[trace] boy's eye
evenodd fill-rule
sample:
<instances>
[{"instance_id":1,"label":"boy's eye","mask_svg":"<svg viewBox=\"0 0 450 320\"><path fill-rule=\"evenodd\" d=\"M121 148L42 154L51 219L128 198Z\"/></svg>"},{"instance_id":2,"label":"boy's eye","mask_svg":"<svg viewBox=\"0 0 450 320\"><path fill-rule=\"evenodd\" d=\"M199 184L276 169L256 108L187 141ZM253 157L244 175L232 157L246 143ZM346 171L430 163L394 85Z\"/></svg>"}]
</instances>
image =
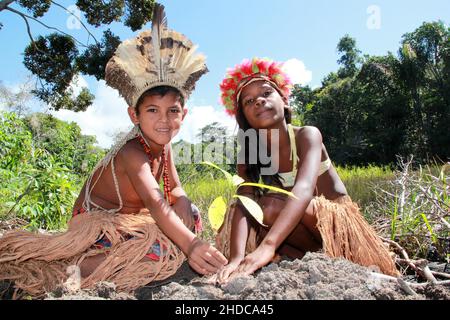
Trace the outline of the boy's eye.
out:
<instances>
[{"instance_id":1,"label":"boy's eye","mask_svg":"<svg viewBox=\"0 0 450 320\"><path fill-rule=\"evenodd\" d=\"M169 112L174 113L179 113L182 111L178 108L173 108L169 110L171 111Z\"/></svg>"},{"instance_id":2,"label":"boy's eye","mask_svg":"<svg viewBox=\"0 0 450 320\"><path fill-rule=\"evenodd\" d=\"M148 108L147 111L148 112L154 113L158 111L157 110L156 108Z\"/></svg>"}]
</instances>

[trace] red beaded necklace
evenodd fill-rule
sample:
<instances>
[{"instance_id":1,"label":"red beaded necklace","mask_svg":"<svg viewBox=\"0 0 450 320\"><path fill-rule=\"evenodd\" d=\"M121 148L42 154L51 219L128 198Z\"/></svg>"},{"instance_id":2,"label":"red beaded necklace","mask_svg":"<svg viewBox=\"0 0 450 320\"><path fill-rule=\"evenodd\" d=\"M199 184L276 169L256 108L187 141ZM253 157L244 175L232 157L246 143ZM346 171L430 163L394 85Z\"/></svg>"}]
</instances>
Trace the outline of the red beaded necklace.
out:
<instances>
[{"instance_id":1,"label":"red beaded necklace","mask_svg":"<svg viewBox=\"0 0 450 320\"><path fill-rule=\"evenodd\" d=\"M168 172L168 161L165 154L165 148L164 146L162 153L162 157L161 161L163 162L163 176L164 196L165 200L171 205L172 205L171 193L170 182ZM142 145L145 152L148 156L149 157L151 169L151 170L153 174L153 163L154 157L152 156L150 148L146 142L142 135L138 135L138 139L141 144Z\"/></svg>"}]
</instances>

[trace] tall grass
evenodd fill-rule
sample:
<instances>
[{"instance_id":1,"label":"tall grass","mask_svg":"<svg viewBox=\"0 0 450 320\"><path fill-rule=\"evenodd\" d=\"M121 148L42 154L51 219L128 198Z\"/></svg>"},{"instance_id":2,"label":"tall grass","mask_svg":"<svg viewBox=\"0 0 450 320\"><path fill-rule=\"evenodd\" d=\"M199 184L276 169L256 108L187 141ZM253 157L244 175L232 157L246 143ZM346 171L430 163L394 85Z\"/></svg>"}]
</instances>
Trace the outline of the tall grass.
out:
<instances>
[{"instance_id":1,"label":"tall grass","mask_svg":"<svg viewBox=\"0 0 450 320\"><path fill-rule=\"evenodd\" d=\"M410 160L401 164L403 170L395 172L395 176L389 183L388 189L377 186L374 190L377 195L371 209L371 214L376 217L380 222L385 221L383 230L386 236L400 243L413 258L427 258L433 260L450 260L450 254L450 164L426 166L413 170L412 158Z\"/></svg>"},{"instance_id":2,"label":"tall grass","mask_svg":"<svg viewBox=\"0 0 450 320\"><path fill-rule=\"evenodd\" d=\"M394 176L393 171L388 167L369 166L364 168L360 167L338 167L337 170L347 188L347 191L354 201L358 203L370 221L370 213L366 211L375 200L376 194L373 189L373 185L386 185ZM213 239L214 233L209 224L207 215L208 209L215 198L219 196L229 199L235 190L235 187L231 186L226 179L221 177L216 178L216 175L208 174L206 171L203 176L196 179L187 180L183 185L184 189L189 197L199 208L202 213L205 231L203 237L209 240Z\"/></svg>"},{"instance_id":3,"label":"tall grass","mask_svg":"<svg viewBox=\"0 0 450 320\"><path fill-rule=\"evenodd\" d=\"M373 218L370 211L377 196L376 189L380 187L388 189L390 184L389 182L393 180L395 176L395 174L389 166L378 166L370 165L366 167L356 167L352 166L346 167L342 167L338 166L336 169L344 184L350 197L359 205L365 218L372 222Z\"/></svg>"}]
</instances>

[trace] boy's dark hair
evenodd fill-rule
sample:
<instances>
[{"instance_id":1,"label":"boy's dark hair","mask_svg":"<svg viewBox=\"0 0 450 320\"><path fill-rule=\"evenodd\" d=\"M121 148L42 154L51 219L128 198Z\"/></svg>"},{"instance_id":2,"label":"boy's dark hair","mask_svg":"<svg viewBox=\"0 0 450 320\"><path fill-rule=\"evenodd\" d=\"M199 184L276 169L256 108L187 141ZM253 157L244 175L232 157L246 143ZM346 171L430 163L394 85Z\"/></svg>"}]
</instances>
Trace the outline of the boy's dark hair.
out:
<instances>
[{"instance_id":1,"label":"boy's dark hair","mask_svg":"<svg viewBox=\"0 0 450 320\"><path fill-rule=\"evenodd\" d=\"M150 89L146 91L141 95L136 104L136 112L139 116L139 108L145 98L149 96L159 96L163 97L167 94L170 93L174 93L177 97L182 107L184 107L185 102L183 96L180 91L176 88L171 86L167 86L165 85L163 86L158 86Z\"/></svg>"},{"instance_id":2,"label":"boy's dark hair","mask_svg":"<svg viewBox=\"0 0 450 320\"><path fill-rule=\"evenodd\" d=\"M260 178L261 177L263 181L263 183L269 185L282 186L279 175L275 174L270 176L266 175L261 176L261 172L262 165L259 159L259 135L257 135L257 141L256 148L251 148L249 139L245 139L244 146L242 146L241 151L245 150L245 156L246 174L249 179L253 182L258 183ZM243 110L242 106L240 102L238 102L238 107L236 111L236 119L239 126L244 132L252 128L245 116ZM292 113L291 108L286 106L284 109L284 117L287 124L290 124L292 120ZM249 153L251 149L253 152L257 152L257 164L249 164L250 155ZM269 164L263 166L269 166L270 166L270 162Z\"/></svg>"}]
</instances>

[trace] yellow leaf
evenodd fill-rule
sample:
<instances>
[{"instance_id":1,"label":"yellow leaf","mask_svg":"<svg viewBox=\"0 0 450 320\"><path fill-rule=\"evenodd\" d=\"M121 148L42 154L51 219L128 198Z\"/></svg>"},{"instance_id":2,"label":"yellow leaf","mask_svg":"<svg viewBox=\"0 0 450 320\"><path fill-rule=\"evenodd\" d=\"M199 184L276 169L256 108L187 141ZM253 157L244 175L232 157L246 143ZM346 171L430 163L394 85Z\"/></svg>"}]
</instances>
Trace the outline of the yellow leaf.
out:
<instances>
[{"instance_id":1,"label":"yellow leaf","mask_svg":"<svg viewBox=\"0 0 450 320\"><path fill-rule=\"evenodd\" d=\"M298 199L298 197L293 194L293 193L280 188L275 187L268 185L256 183L243 183L239 185L242 186L253 186L261 188L265 188L270 190L282 193L287 195L296 199Z\"/></svg>"},{"instance_id":2,"label":"yellow leaf","mask_svg":"<svg viewBox=\"0 0 450 320\"><path fill-rule=\"evenodd\" d=\"M220 228L223 223L225 217L226 211L226 203L223 197L221 196L215 199L210 206L208 210L208 217L212 228L216 231Z\"/></svg>"},{"instance_id":3,"label":"yellow leaf","mask_svg":"<svg viewBox=\"0 0 450 320\"><path fill-rule=\"evenodd\" d=\"M263 212L259 204L250 198L244 196L238 195L234 195L233 197L239 199L247 210L261 225L266 226L263 222Z\"/></svg>"}]
</instances>

